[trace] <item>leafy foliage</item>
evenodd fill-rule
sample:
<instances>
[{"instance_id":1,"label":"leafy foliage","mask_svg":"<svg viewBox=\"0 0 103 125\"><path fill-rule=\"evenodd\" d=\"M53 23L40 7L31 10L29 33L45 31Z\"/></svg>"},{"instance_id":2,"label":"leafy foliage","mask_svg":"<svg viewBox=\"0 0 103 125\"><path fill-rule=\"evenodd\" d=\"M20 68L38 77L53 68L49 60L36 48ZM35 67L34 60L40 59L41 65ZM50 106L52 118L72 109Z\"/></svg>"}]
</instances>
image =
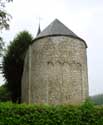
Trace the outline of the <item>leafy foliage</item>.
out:
<instances>
[{"instance_id":1,"label":"leafy foliage","mask_svg":"<svg viewBox=\"0 0 103 125\"><path fill-rule=\"evenodd\" d=\"M14 1L12 0L0 0L0 30L4 29L2 28L9 29L9 23L11 16L11 15L7 13L5 9L4 10L6 2Z\"/></svg>"},{"instance_id":2,"label":"leafy foliage","mask_svg":"<svg viewBox=\"0 0 103 125\"><path fill-rule=\"evenodd\" d=\"M13 102L20 101L21 93L21 80L23 69L25 55L29 45L30 45L32 41L32 36L26 31L22 31L24 32L20 32L14 39L10 44L8 47L7 51L4 57L3 58L3 73L4 77L6 80L7 85L8 89L11 93L11 97Z\"/></svg>"},{"instance_id":3,"label":"leafy foliage","mask_svg":"<svg viewBox=\"0 0 103 125\"><path fill-rule=\"evenodd\" d=\"M90 97L93 102L98 105L103 105L103 94L97 94L99 95L92 96Z\"/></svg>"},{"instance_id":4,"label":"leafy foliage","mask_svg":"<svg viewBox=\"0 0 103 125\"><path fill-rule=\"evenodd\" d=\"M6 85L2 85L1 87L0 85L0 102L9 101L10 99L10 92L8 90Z\"/></svg>"},{"instance_id":5,"label":"leafy foliage","mask_svg":"<svg viewBox=\"0 0 103 125\"><path fill-rule=\"evenodd\" d=\"M0 0L0 30L4 29L8 30L9 28L9 24L11 17L11 15L7 13L7 11L5 9L6 2L7 3L11 1L14 1L12 0ZM3 38L0 36L0 57L2 54L3 47L4 45Z\"/></svg>"},{"instance_id":6,"label":"leafy foliage","mask_svg":"<svg viewBox=\"0 0 103 125\"><path fill-rule=\"evenodd\" d=\"M89 102L87 102L80 106L64 105L29 105L23 104L17 105L19 104L13 104L9 102L10 103L0 103L0 125L102 125L103 123L103 107L97 107L92 104Z\"/></svg>"}]
</instances>

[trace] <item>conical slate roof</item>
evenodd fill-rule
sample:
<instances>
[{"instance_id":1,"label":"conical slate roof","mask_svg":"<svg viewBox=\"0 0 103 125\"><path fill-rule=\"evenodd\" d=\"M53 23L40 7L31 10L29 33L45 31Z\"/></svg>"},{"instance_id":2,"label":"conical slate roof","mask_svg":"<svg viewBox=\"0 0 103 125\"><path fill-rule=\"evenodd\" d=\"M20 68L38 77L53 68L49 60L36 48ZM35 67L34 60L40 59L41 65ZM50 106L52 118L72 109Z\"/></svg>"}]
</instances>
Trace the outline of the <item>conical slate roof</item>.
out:
<instances>
[{"instance_id":1,"label":"conical slate roof","mask_svg":"<svg viewBox=\"0 0 103 125\"><path fill-rule=\"evenodd\" d=\"M68 36L76 38L81 40L84 41L85 45L86 44L84 40L79 37L68 28L62 23L57 19L54 20L54 21L41 32L37 35L35 39L37 39L50 36Z\"/></svg>"},{"instance_id":2,"label":"conical slate roof","mask_svg":"<svg viewBox=\"0 0 103 125\"><path fill-rule=\"evenodd\" d=\"M57 19L55 19L51 24L40 33L37 37L37 38L46 36L55 35L65 35L77 37L78 36L69 29L62 23Z\"/></svg>"}]
</instances>

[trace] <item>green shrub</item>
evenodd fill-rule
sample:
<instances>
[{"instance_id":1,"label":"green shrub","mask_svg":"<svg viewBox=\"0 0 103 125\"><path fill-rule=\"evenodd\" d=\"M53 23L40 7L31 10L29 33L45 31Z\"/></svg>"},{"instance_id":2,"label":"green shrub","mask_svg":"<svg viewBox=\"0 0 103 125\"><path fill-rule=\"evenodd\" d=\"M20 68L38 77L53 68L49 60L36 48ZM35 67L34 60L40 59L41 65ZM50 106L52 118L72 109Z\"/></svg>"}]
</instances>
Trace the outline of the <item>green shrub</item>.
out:
<instances>
[{"instance_id":1,"label":"green shrub","mask_svg":"<svg viewBox=\"0 0 103 125\"><path fill-rule=\"evenodd\" d=\"M97 105L103 105L103 94L97 94L99 95L90 96L90 99Z\"/></svg>"},{"instance_id":2,"label":"green shrub","mask_svg":"<svg viewBox=\"0 0 103 125\"><path fill-rule=\"evenodd\" d=\"M6 84L2 85L0 87L0 102L4 102L9 101L11 100L10 95L10 93L7 88Z\"/></svg>"},{"instance_id":3,"label":"green shrub","mask_svg":"<svg viewBox=\"0 0 103 125\"><path fill-rule=\"evenodd\" d=\"M7 103L0 103L0 125L102 125L103 123L103 107L95 106L90 102L86 102L83 104L79 106L67 105L33 105L19 104L14 104L10 102L5 102Z\"/></svg>"}]
</instances>

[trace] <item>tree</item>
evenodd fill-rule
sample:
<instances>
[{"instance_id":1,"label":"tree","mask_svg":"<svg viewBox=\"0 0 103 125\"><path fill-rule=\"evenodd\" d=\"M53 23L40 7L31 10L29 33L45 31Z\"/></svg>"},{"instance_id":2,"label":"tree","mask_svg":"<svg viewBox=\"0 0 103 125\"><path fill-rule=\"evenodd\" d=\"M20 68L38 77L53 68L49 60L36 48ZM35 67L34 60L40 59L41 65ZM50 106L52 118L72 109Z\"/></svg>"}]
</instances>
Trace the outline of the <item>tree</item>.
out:
<instances>
[{"instance_id":1,"label":"tree","mask_svg":"<svg viewBox=\"0 0 103 125\"><path fill-rule=\"evenodd\" d=\"M6 2L14 1L12 0L0 0L0 30L4 29L2 28L8 29L9 27L9 23L11 16L11 15L7 13L5 9L4 10Z\"/></svg>"},{"instance_id":2,"label":"tree","mask_svg":"<svg viewBox=\"0 0 103 125\"><path fill-rule=\"evenodd\" d=\"M11 100L10 96L10 92L8 90L6 85L2 85L1 87L0 85L0 102L9 101Z\"/></svg>"},{"instance_id":3,"label":"tree","mask_svg":"<svg viewBox=\"0 0 103 125\"><path fill-rule=\"evenodd\" d=\"M6 80L8 89L11 93L11 97L13 102L15 102L19 100L20 103L21 91L21 81L23 69L25 55L29 45L31 44L33 38L32 37L27 31L22 31L24 32L20 32L14 39L10 44L8 47L7 51L4 57L3 58L3 62L2 66L3 65L2 69L3 71L3 75Z\"/></svg>"},{"instance_id":4,"label":"tree","mask_svg":"<svg viewBox=\"0 0 103 125\"><path fill-rule=\"evenodd\" d=\"M7 3L14 0L0 0L0 31L3 29L7 29L5 30L9 29L9 22L11 18L11 15L7 13L7 11L5 9L6 1ZM3 44L4 45L2 37L0 35L0 52L3 48ZM1 52L0 55L1 57Z\"/></svg>"},{"instance_id":5,"label":"tree","mask_svg":"<svg viewBox=\"0 0 103 125\"><path fill-rule=\"evenodd\" d=\"M103 105L103 94L98 94L90 97L93 102L98 105Z\"/></svg>"}]
</instances>

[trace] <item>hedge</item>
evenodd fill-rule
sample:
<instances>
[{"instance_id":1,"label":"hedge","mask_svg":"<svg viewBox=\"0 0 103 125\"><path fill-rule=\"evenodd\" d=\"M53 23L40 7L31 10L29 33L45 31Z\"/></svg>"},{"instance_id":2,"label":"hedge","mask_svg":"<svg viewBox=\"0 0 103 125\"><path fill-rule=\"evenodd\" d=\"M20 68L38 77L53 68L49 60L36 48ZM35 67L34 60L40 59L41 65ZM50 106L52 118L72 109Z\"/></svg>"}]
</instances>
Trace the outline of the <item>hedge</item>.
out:
<instances>
[{"instance_id":1,"label":"hedge","mask_svg":"<svg viewBox=\"0 0 103 125\"><path fill-rule=\"evenodd\" d=\"M0 103L0 125L103 125L103 106L96 106L89 102L85 102L84 104L78 106L68 105L34 105L18 104L14 104L10 102L5 102L7 103Z\"/></svg>"}]
</instances>

